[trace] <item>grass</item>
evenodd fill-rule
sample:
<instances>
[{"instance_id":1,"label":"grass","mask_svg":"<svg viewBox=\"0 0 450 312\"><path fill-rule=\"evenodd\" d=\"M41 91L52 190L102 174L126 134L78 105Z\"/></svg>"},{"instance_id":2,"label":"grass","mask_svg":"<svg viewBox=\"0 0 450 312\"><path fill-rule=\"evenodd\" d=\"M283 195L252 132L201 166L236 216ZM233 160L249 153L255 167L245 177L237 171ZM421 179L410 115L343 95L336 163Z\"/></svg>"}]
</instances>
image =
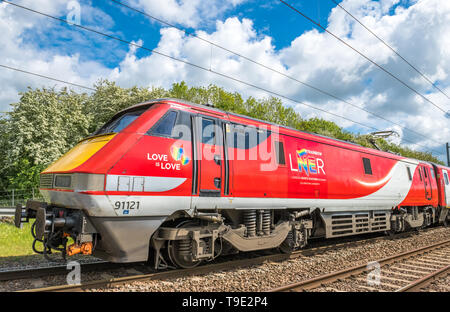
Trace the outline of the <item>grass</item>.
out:
<instances>
[{"instance_id":1,"label":"grass","mask_svg":"<svg viewBox=\"0 0 450 312\"><path fill-rule=\"evenodd\" d=\"M12 222L0 220L0 258L4 257L34 255L32 248L33 238L30 231L32 223L27 223L23 224L23 228L21 229L16 228ZM37 249L42 247L38 244Z\"/></svg>"},{"instance_id":2,"label":"grass","mask_svg":"<svg viewBox=\"0 0 450 312\"><path fill-rule=\"evenodd\" d=\"M41 258L44 256L35 253L32 249L33 238L31 234L31 227L35 219L30 220L30 223L24 223L22 229L15 228L13 218L0 218L0 264L22 262L35 261L32 259ZM43 249L42 243L37 242L36 247L39 251ZM74 243L71 237L69 239L67 245ZM60 259L59 254L56 258Z\"/></svg>"}]
</instances>

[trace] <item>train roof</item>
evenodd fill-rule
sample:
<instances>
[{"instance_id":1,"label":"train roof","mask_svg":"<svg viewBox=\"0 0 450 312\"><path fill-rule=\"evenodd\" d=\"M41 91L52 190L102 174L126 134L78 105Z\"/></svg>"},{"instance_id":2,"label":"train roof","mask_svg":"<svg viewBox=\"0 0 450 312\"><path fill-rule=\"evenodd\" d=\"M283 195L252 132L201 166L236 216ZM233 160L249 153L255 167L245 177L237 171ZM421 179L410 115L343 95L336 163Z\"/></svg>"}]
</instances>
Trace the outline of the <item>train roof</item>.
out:
<instances>
[{"instance_id":1,"label":"train roof","mask_svg":"<svg viewBox=\"0 0 450 312\"><path fill-rule=\"evenodd\" d=\"M361 147L364 147L359 144L334 138L319 134L301 130L286 126L277 124L267 121L244 115L226 111L218 109L211 105L207 104L199 104L191 102L184 100L173 98L161 98L133 105L123 110L118 113L119 114L130 109L133 109L138 107L167 101L176 102L180 103L199 108L207 109L212 111L226 115L230 115L251 120L271 125L290 130L304 133L321 137Z\"/></svg>"},{"instance_id":2,"label":"train roof","mask_svg":"<svg viewBox=\"0 0 450 312\"><path fill-rule=\"evenodd\" d=\"M278 127L278 128L308 135L324 139L342 143L345 147L349 148L353 147L357 147L363 152L374 154L381 156L399 159L413 163L417 163L418 160L402 156L394 153L368 148L352 142L342 140L311 132L300 130L290 127L277 124L267 121L255 118L240 114L225 111L208 104L198 104L185 100L174 98L160 98L136 104L122 110L115 115L117 115L129 110L157 103L172 102L186 105L215 113L242 118ZM422 162L431 164L431 162L421 161ZM288 135L290 133L282 133Z\"/></svg>"},{"instance_id":3,"label":"train roof","mask_svg":"<svg viewBox=\"0 0 450 312\"><path fill-rule=\"evenodd\" d=\"M442 168L450 170L450 166L442 165L443 164L439 164L432 162L428 162L435 166L441 168Z\"/></svg>"}]
</instances>

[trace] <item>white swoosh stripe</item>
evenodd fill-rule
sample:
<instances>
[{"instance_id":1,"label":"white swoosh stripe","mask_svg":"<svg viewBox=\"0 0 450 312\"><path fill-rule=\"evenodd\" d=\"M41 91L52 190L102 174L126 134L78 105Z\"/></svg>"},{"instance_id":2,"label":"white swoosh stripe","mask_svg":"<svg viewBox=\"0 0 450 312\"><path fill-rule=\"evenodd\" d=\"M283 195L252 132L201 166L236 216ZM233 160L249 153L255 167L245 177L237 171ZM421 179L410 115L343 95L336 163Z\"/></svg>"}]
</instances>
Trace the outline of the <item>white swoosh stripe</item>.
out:
<instances>
[{"instance_id":1,"label":"white swoosh stripe","mask_svg":"<svg viewBox=\"0 0 450 312\"><path fill-rule=\"evenodd\" d=\"M389 181L391 178L393 174L394 170L396 166L397 165L394 165L391 170L383 179L376 182L368 183L370 182L364 182L357 179L354 180L361 184L365 186L372 187L379 186Z\"/></svg>"}]
</instances>

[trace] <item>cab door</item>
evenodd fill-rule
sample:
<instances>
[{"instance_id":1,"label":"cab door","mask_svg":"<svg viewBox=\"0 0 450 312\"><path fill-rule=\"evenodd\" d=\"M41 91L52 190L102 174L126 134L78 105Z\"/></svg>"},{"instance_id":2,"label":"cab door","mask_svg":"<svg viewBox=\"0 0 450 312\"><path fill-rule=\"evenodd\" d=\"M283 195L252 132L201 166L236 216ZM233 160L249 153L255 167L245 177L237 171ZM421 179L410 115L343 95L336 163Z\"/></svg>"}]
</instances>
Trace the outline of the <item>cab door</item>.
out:
<instances>
[{"instance_id":1,"label":"cab door","mask_svg":"<svg viewBox=\"0 0 450 312\"><path fill-rule=\"evenodd\" d=\"M222 122L218 119L211 117L202 115L196 117L196 130L199 173L199 195L202 197L221 197L223 157L223 145Z\"/></svg>"},{"instance_id":2,"label":"cab door","mask_svg":"<svg viewBox=\"0 0 450 312\"><path fill-rule=\"evenodd\" d=\"M423 166L422 167L425 192L425 197L427 200L431 200L432 198L432 190L431 177L427 167Z\"/></svg>"}]
</instances>

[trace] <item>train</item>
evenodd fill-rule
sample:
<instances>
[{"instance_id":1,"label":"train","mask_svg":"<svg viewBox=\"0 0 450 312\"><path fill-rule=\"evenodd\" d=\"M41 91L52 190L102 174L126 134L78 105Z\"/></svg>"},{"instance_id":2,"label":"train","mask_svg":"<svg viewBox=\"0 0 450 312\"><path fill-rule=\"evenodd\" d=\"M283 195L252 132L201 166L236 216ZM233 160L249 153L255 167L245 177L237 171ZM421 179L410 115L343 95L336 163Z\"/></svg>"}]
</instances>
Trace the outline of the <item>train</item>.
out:
<instances>
[{"instance_id":1,"label":"train","mask_svg":"<svg viewBox=\"0 0 450 312\"><path fill-rule=\"evenodd\" d=\"M115 114L110 121L79 143L40 174L40 191L45 201L28 200L25 205L16 205L15 226L34 220L31 231L34 238L33 250L47 257L54 251L60 251L64 257L78 254L91 255L109 261L118 263L149 261L158 269L173 267L190 268L223 255L276 248L287 254L306 246L310 240L317 238L329 239L378 232L393 234L449 222L450 201L449 167L378 150L224 111L208 105L197 104L167 97L136 104Z\"/></svg>"}]
</instances>

